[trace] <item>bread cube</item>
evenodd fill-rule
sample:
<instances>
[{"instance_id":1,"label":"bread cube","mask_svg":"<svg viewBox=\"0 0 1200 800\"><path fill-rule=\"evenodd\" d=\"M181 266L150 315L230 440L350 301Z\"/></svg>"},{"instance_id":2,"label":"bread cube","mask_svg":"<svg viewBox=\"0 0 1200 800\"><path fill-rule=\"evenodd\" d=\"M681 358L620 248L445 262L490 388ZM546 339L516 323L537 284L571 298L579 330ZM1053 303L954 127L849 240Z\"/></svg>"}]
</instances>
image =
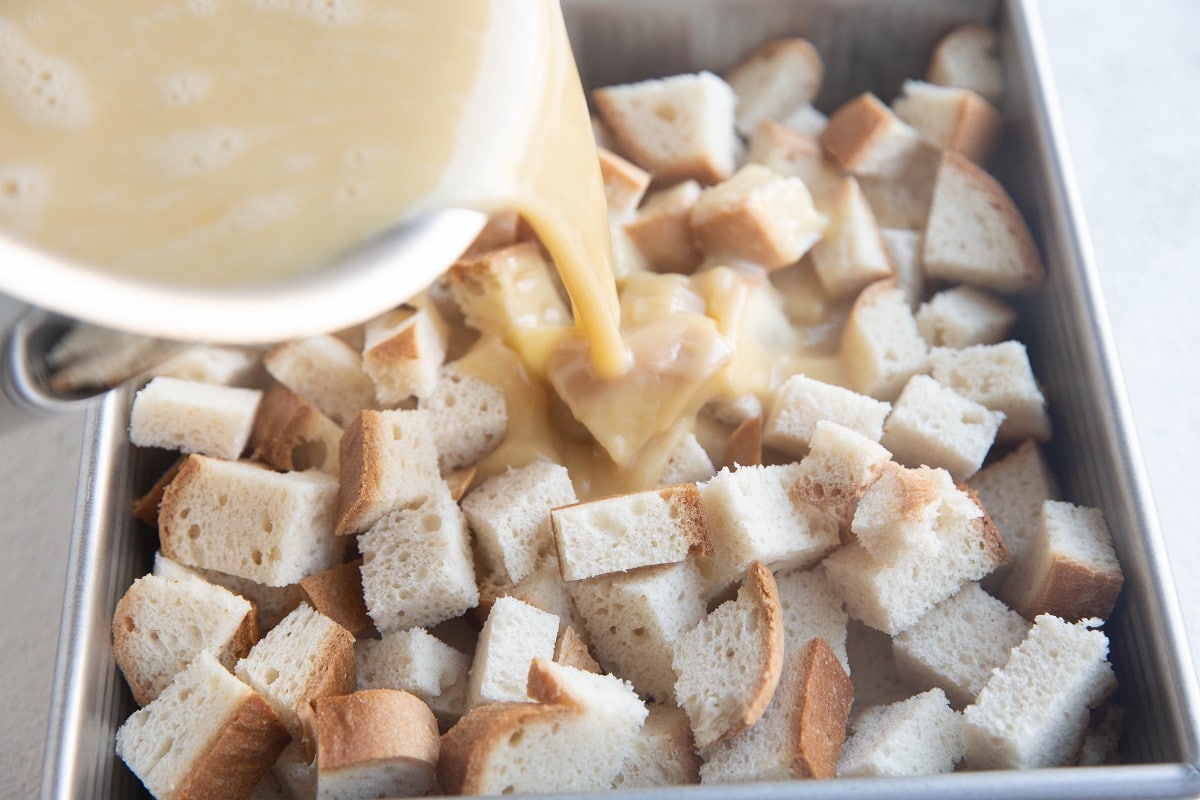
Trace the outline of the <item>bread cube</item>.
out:
<instances>
[{"instance_id":1,"label":"bread cube","mask_svg":"<svg viewBox=\"0 0 1200 800\"><path fill-rule=\"evenodd\" d=\"M345 535L363 532L392 510L420 503L444 488L439 471L432 412L419 409L381 411L362 410L346 428L341 439L337 534Z\"/></svg>"},{"instance_id":2,"label":"bread cube","mask_svg":"<svg viewBox=\"0 0 1200 800\"><path fill-rule=\"evenodd\" d=\"M899 289L910 307L915 310L924 294L924 280L923 267L920 262L920 236L919 231L899 228L886 228L881 227L879 231ZM918 331L921 325L918 318Z\"/></svg>"},{"instance_id":3,"label":"bread cube","mask_svg":"<svg viewBox=\"0 0 1200 800\"><path fill-rule=\"evenodd\" d=\"M762 421L761 416L753 416L737 425L727 439L724 450L723 467L730 470L735 470L741 466L756 466L762 464Z\"/></svg>"},{"instance_id":4,"label":"bread cube","mask_svg":"<svg viewBox=\"0 0 1200 800\"><path fill-rule=\"evenodd\" d=\"M427 397L420 399L419 408L429 411L428 423L438 455L438 464L442 473L474 464L497 448L503 440L507 429L508 415L504 393L499 388L452 365L442 367L436 389Z\"/></svg>"},{"instance_id":5,"label":"bread cube","mask_svg":"<svg viewBox=\"0 0 1200 800\"><path fill-rule=\"evenodd\" d=\"M1022 616L972 582L965 585L955 594L926 613L917 623L894 638L893 649L897 668L913 683L943 689L954 707L963 708L973 702L995 669L1003 668L1015 647L1025 639L1031 625Z\"/></svg>"},{"instance_id":6,"label":"bread cube","mask_svg":"<svg viewBox=\"0 0 1200 800\"><path fill-rule=\"evenodd\" d=\"M464 515L443 484L442 488L414 507L392 510L358 538L359 549L363 556L362 581L368 612L382 634L414 627L426 627L460 615L477 604L479 597L469 544L469 533Z\"/></svg>"},{"instance_id":7,"label":"bread cube","mask_svg":"<svg viewBox=\"0 0 1200 800\"><path fill-rule=\"evenodd\" d=\"M704 617L703 582L694 560L689 559L678 563L610 574L571 583L569 589L577 610L584 621L597 656L604 667L630 681L640 693L663 703L673 703L676 676L672 667L676 641Z\"/></svg>"},{"instance_id":8,"label":"bread cube","mask_svg":"<svg viewBox=\"0 0 1200 800\"><path fill-rule=\"evenodd\" d=\"M684 712L675 706L649 705L647 717L635 740L632 750L622 763L621 768L612 785L613 789L627 789L686 785L699 782L700 757L696 754L690 725Z\"/></svg>"},{"instance_id":9,"label":"bread cube","mask_svg":"<svg viewBox=\"0 0 1200 800\"><path fill-rule=\"evenodd\" d=\"M649 268L657 272L690 273L700 264L703 258L693 239L691 224L691 212L702 190L699 183L688 179L668 188L651 193L630 220L623 225L623 230L645 259Z\"/></svg>"},{"instance_id":10,"label":"bread cube","mask_svg":"<svg viewBox=\"0 0 1200 800\"><path fill-rule=\"evenodd\" d=\"M718 183L734 173L740 148L734 124L737 99L732 88L720 78L708 71L601 88L591 94L598 112L620 146L620 151L663 183L692 179L704 184Z\"/></svg>"},{"instance_id":11,"label":"bread cube","mask_svg":"<svg viewBox=\"0 0 1200 800\"><path fill-rule=\"evenodd\" d=\"M826 195L823 209L829 217L821 239L812 249L812 261L819 281L829 295L838 298L854 295L873 282L893 276L894 270L873 213L856 180L849 175L837 182Z\"/></svg>"},{"instance_id":12,"label":"bread cube","mask_svg":"<svg viewBox=\"0 0 1200 800\"><path fill-rule=\"evenodd\" d=\"M922 233L926 227L942 151L922 141L889 173L881 175L857 175L859 184L875 215L877 223L882 227L910 230Z\"/></svg>"},{"instance_id":13,"label":"bread cube","mask_svg":"<svg viewBox=\"0 0 1200 800\"><path fill-rule=\"evenodd\" d=\"M944 36L935 47L927 73L928 80L932 83L945 86L966 88L977 93L996 106L1002 105L1006 87L1003 67L999 58L999 41L995 30L985 24L973 23L957 27Z\"/></svg>"},{"instance_id":14,"label":"bread cube","mask_svg":"<svg viewBox=\"0 0 1200 800\"><path fill-rule=\"evenodd\" d=\"M355 642L358 689L395 689L410 692L428 705L443 726L449 727L464 713L471 658L433 635L422 627L390 632L377 639L360 639Z\"/></svg>"},{"instance_id":15,"label":"bread cube","mask_svg":"<svg viewBox=\"0 0 1200 800\"><path fill-rule=\"evenodd\" d=\"M228 590L186 572L178 578L171 579L151 574L135 580L118 603L113 618L113 653L138 705L144 706L156 698L178 673L182 672L201 651L210 651L227 670L248 652L258 636L255 610L250 602Z\"/></svg>"},{"instance_id":16,"label":"bread cube","mask_svg":"<svg viewBox=\"0 0 1200 800\"><path fill-rule=\"evenodd\" d=\"M1002 412L992 410L963 396L926 375L914 375L904 388L885 424L881 443L892 452L896 460L907 465L925 464L947 469L956 479L965 480L978 470L991 447L1004 416Z\"/></svg>"},{"instance_id":17,"label":"bread cube","mask_svg":"<svg viewBox=\"0 0 1200 800\"><path fill-rule=\"evenodd\" d=\"M840 594L830 581L820 565L810 569L782 571L775 575L783 618L785 653L789 655L815 638L821 637L848 674L850 669L846 647L848 619Z\"/></svg>"},{"instance_id":18,"label":"bread cube","mask_svg":"<svg viewBox=\"0 0 1200 800\"><path fill-rule=\"evenodd\" d=\"M1051 615L1039 615L1026 639L1014 650L1007 664L990 677L973 705L964 709L965 766L973 769L1034 768L1066 765L1078 750L1088 725L1089 708L1098 706L1108 697L1116 682L1108 657L1108 639L1102 631L1090 629L1089 620L1071 624Z\"/></svg>"},{"instance_id":19,"label":"bread cube","mask_svg":"<svg viewBox=\"0 0 1200 800\"><path fill-rule=\"evenodd\" d=\"M335 566L343 561L344 545L333 533L339 483L333 477L317 472L277 473L257 465L191 455L184 461L176 478L165 490L159 516L160 547L165 556L184 565L215 570L279 588L296 582L306 576Z\"/></svg>"},{"instance_id":20,"label":"bread cube","mask_svg":"<svg viewBox=\"0 0 1200 800\"><path fill-rule=\"evenodd\" d=\"M280 383L275 382L262 398L249 441L254 458L280 471L300 471L316 469L334 476L338 475L342 428L302 397Z\"/></svg>"},{"instance_id":21,"label":"bread cube","mask_svg":"<svg viewBox=\"0 0 1200 800\"><path fill-rule=\"evenodd\" d=\"M273 628L289 613L305 600L305 595L298 583L277 587L269 586L247 579L214 570L184 566L163 555L161 551L155 553L152 574L171 580L181 580L194 576L224 588L250 601L256 609L258 635Z\"/></svg>"},{"instance_id":22,"label":"bread cube","mask_svg":"<svg viewBox=\"0 0 1200 800\"><path fill-rule=\"evenodd\" d=\"M795 111L810 104L815 98L820 88L824 70L820 54L810 42L802 38L796 37L767 42L728 71L724 77L737 96L735 119L736 128L742 136L749 137L761 120L768 118L782 120Z\"/></svg>"},{"instance_id":23,"label":"bread cube","mask_svg":"<svg viewBox=\"0 0 1200 800\"><path fill-rule=\"evenodd\" d=\"M800 475L799 465L791 464L739 468L735 471L723 470L699 487L713 548L711 556L700 558L701 569L713 592L737 580L753 562L763 562L775 570L806 567L815 563L839 544L838 519L828 510L792 499L791 489Z\"/></svg>"},{"instance_id":24,"label":"bread cube","mask_svg":"<svg viewBox=\"0 0 1200 800\"><path fill-rule=\"evenodd\" d=\"M786 656L776 692L759 722L740 735L714 746L707 752L700 770L701 782L708 784L759 781L780 781L811 778L824 779L836 777L837 766L846 734L846 723L852 705L853 687L844 668L824 639L816 637Z\"/></svg>"},{"instance_id":25,"label":"bread cube","mask_svg":"<svg viewBox=\"0 0 1200 800\"><path fill-rule=\"evenodd\" d=\"M551 519L562 577L569 581L646 566L679 562L693 553L711 552L710 536L698 489L693 483L673 486L587 501L551 510Z\"/></svg>"},{"instance_id":26,"label":"bread cube","mask_svg":"<svg viewBox=\"0 0 1200 800\"><path fill-rule=\"evenodd\" d=\"M980 498L1012 555L1012 564L998 571L985 582L985 586L999 592L1005 577L1014 565L1022 561L1036 538L1043 503L1048 500L1058 500L1061 496L1057 481L1038 443L1028 439L1003 457L985 466L969 479L968 483Z\"/></svg>"},{"instance_id":27,"label":"bread cube","mask_svg":"<svg viewBox=\"0 0 1200 800\"><path fill-rule=\"evenodd\" d=\"M377 409L374 384L363 369L361 353L334 335L322 335L280 344L270 350L263 358L263 364L273 378L302 397L340 426L345 426L361 409Z\"/></svg>"},{"instance_id":28,"label":"bread cube","mask_svg":"<svg viewBox=\"0 0 1200 800\"><path fill-rule=\"evenodd\" d=\"M236 666L236 676L264 697L292 736L297 739L303 735L303 722L312 701L322 696L347 694L354 691L356 680L353 637L347 630L306 604L301 604L260 640Z\"/></svg>"},{"instance_id":29,"label":"bread cube","mask_svg":"<svg viewBox=\"0 0 1200 800\"><path fill-rule=\"evenodd\" d=\"M833 384L826 383L801 375L794 375L785 381L776 391L772 400L764 431L764 443L793 456L802 457L807 451L817 423L822 420L832 421L857 432L874 441L879 441L882 436L884 421L891 409L890 404Z\"/></svg>"},{"instance_id":30,"label":"bread cube","mask_svg":"<svg viewBox=\"0 0 1200 800\"><path fill-rule=\"evenodd\" d=\"M1071 622L1089 618L1107 619L1112 610L1123 583L1123 574L1114 549L1111 535L1100 510L1049 499L1043 503L1037 532L1022 560L1014 565L1001 594L1013 607L1028 619L1041 614L1051 614Z\"/></svg>"},{"instance_id":31,"label":"bread cube","mask_svg":"<svg viewBox=\"0 0 1200 800\"><path fill-rule=\"evenodd\" d=\"M869 550L859 541L844 545L825 558L823 566L831 582L838 588L852 617L893 636L913 626L929 610L958 591L967 582L976 581L1008 561L1009 555L994 527L974 498L953 485L944 472L937 485L942 497L931 545L895 549L884 553Z\"/></svg>"},{"instance_id":32,"label":"bread cube","mask_svg":"<svg viewBox=\"0 0 1200 800\"><path fill-rule=\"evenodd\" d=\"M996 434L1000 443L1021 441L1029 437L1044 442L1051 437L1050 422L1044 398L1033 373L1025 346L1018 341L1009 340L993 345L974 345L963 348L932 348L929 356L932 377L962 395L1004 415L1004 419Z\"/></svg>"},{"instance_id":33,"label":"bread cube","mask_svg":"<svg viewBox=\"0 0 1200 800\"><path fill-rule=\"evenodd\" d=\"M678 640L672 665L678 677L675 686L676 700L688 715L697 748L703 749L732 738L758 722L770 701L779 682L784 650L782 616L774 578L762 562L753 562L746 571L746 578L734 599L721 604ZM737 654L739 665L736 671L730 671L730 652Z\"/></svg>"},{"instance_id":34,"label":"bread cube","mask_svg":"<svg viewBox=\"0 0 1200 800\"><path fill-rule=\"evenodd\" d=\"M485 617L495 600L504 596L511 597L554 615L560 619L559 636L570 625L582 626L567 586L562 577L556 554L553 550L541 555L527 576L515 583L508 582L495 573L486 574L480 581L480 601L474 613Z\"/></svg>"},{"instance_id":35,"label":"bread cube","mask_svg":"<svg viewBox=\"0 0 1200 800\"><path fill-rule=\"evenodd\" d=\"M782 120L784 125L801 134L817 140L828 123L828 116L823 112L812 105L808 104L797 109Z\"/></svg>"},{"instance_id":36,"label":"bread cube","mask_svg":"<svg viewBox=\"0 0 1200 800\"><path fill-rule=\"evenodd\" d=\"M553 550L554 542L550 521L550 509L578 502L566 468L551 461L540 459L490 478L469 493L461 504L482 553L492 567L502 572L511 583L519 582L532 572L540 554Z\"/></svg>"},{"instance_id":37,"label":"bread cube","mask_svg":"<svg viewBox=\"0 0 1200 800\"><path fill-rule=\"evenodd\" d=\"M238 458L246 448L262 394L259 390L230 387L162 376L153 379L135 395L130 418L130 441L137 446L162 448L232 460Z\"/></svg>"},{"instance_id":38,"label":"bread cube","mask_svg":"<svg viewBox=\"0 0 1200 800\"><path fill-rule=\"evenodd\" d=\"M851 617L847 625L846 649L850 663L849 671L854 685L854 703L851 714L852 720L866 709L904 700L922 691L927 687L912 684L897 670L893 652L893 637Z\"/></svg>"},{"instance_id":39,"label":"bread cube","mask_svg":"<svg viewBox=\"0 0 1200 800\"><path fill-rule=\"evenodd\" d=\"M453 296L464 315L466 323L475 329L507 340L515 330L545 326L568 325L571 321L571 314L559 292L552 266L543 248L536 241L523 241L510 246L458 261L447 272Z\"/></svg>"},{"instance_id":40,"label":"bread cube","mask_svg":"<svg viewBox=\"0 0 1200 800\"><path fill-rule=\"evenodd\" d=\"M934 279L962 282L981 288L1004 293L1028 293L1039 287L1044 279L1045 271L1035 243L1023 217L1008 193L990 174L962 155L947 150L942 156L936 179L924 236L923 261L927 276Z\"/></svg>"},{"instance_id":41,"label":"bread cube","mask_svg":"<svg viewBox=\"0 0 1200 800\"><path fill-rule=\"evenodd\" d=\"M649 173L609 150L602 147L597 149L608 211L610 218L618 220L627 220L635 213L651 181L651 177Z\"/></svg>"},{"instance_id":42,"label":"bread cube","mask_svg":"<svg viewBox=\"0 0 1200 800\"><path fill-rule=\"evenodd\" d=\"M513 245L528 237L530 231L517 211L509 209L490 213L484 227L478 234L459 260L469 260L487 253ZM445 286L439 282L432 285L429 297L440 312L445 309L434 299L440 285Z\"/></svg>"},{"instance_id":43,"label":"bread cube","mask_svg":"<svg viewBox=\"0 0 1200 800\"><path fill-rule=\"evenodd\" d=\"M920 145L920 135L916 130L901 120L872 93L864 93L835 109L821 135L819 140L826 153L845 170L855 175L893 175L900 171Z\"/></svg>"},{"instance_id":44,"label":"bread cube","mask_svg":"<svg viewBox=\"0 0 1200 800\"><path fill-rule=\"evenodd\" d=\"M529 673L529 693L538 703L491 703L472 710L443 737L438 766L439 787L446 793L490 795L512 792L564 792L608 789L631 751L648 711L629 685L612 676L601 676L559 665L544 659L535 659Z\"/></svg>"},{"instance_id":45,"label":"bread cube","mask_svg":"<svg viewBox=\"0 0 1200 800\"><path fill-rule=\"evenodd\" d=\"M318 611L336 622L356 637L374 633L374 625L367 612L361 581L361 559L352 561L301 579L298 584L304 595L304 599Z\"/></svg>"},{"instance_id":46,"label":"bread cube","mask_svg":"<svg viewBox=\"0 0 1200 800\"><path fill-rule=\"evenodd\" d=\"M364 329L363 368L374 384L376 401L381 405L390 408L411 397L427 397L433 392L438 380L440 368L445 358L447 343L442 321L435 318L436 312L429 308L402 308L385 314L367 322Z\"/></svg>"},{"instance_id":47,"label":"bread cube","mask_svg":"<svg viewBox=\"0 0 1200 800\"><path fill-rule=\"evenodd\" d=\"M821 239L826 220L814 207L812 198L801 179L784 177L759 164L747 164L729 179L702 191L696 201L691 214L692 237L700 251L717 261L754 263L769 271L794 263Z\"/></svg>"},{"instance_id":48,"label":"bread cube","mask_svg":"<svg viewBox=\"0 0 1200 800\"><path fill-rule=\"evenodd\" d=\"M842 179L842 172L825 154L816 138L818 134L808 135L778 121L764 118L755 128L750 138L747 162L761 164L777 174L801 179L812 196L814 204L818 211L825 212L829 195Z\"/></svg>"},{"instance_id":49,"label":"bread cube","mask_svg":"<svg viewBox=\"0 0 1200 800\"><path fill-rule=\"evenodd\" d=\"M860 497L854 511L851 523L851 530L856 540L868 551L880 558L886 558L925 547L935 547L936 525L943 498L946 476L928 468L910 469L890 461L881 468L879 477Z\"/></svg>"},{"instance_id":50,"label":"bread cube","mask_svg":"<svg viewBox=\"0 0 1200 800\"><path fill-rule=\"evenodd\" d=\"M962 715L950 707L941 689L936 688L888 706L877 706L866 710L856 720L854 733L846 743L837 771L838 777L849 777L925 775L951 772L963 756L961 737L963 725Z\"/></svg>"},{"instance_id":51,"label":"bread cube","mask_svg":"<svg viewBox=\"0 0 1200 800\"><path fill-rule=\"evenodd\" d=\"M928 347L920 335L910 306L894 279L875 283L862 291L857 298L842 333L841 355L848 368L851 387L856 391L884 401L894 401L911 377L928 370Z\"/></svg>"},{"instance_id":52,"label":"bread cube","mask_svg":"<svg viewBox=\"0 0 1200 800\"><path fill-rule=\"evenodd\" d=\"M862 496L880 475L884 465L890 462L891 454L881 445L857 432L831 421L819 420L816 424L810 443L809 451L800 462L799 476L792 490L801 501L822 506L836 506L856 500Z\"/></svg>"},{"instance_id":53,"label":"bread cube","mask_svg":"<svg viewBox=\"0 0 1200 800\"><path fill-rule=\"evenodd\" d=\"M116 753L155 797L169 800L196 797L230 800L249 796L287 744L290 736L272 709L259 694L229 673L210 652L202 651L153 702L129 716L116 732Z\"/></svg>"},{"instance_id":54,"label":"bread cube","mask_svg":"<svg viewBox=\"0 0 1200 800\"><path fill-rule=\"evenodd\" d=\"M916 129L926 141L939 149L959 152L977 164L986 164L999 138L1003 125L1003 117L987 100L969 89L941 86L921 81L906 80L902 85L901 94L893 103L893 109L898 117Z\"/></svg>"},{"instance_id":55,"label":"bread cube","mask_svg":"<svg viewBox=\"0 0 1200 800\"><path fill-rule=\"evenodd\" d=\"M439 741L438 727L432 712L421 700L406 692L390 689L370 689L339 696L320 697L313 702L312 724L316 747L317 797L335 798L406 797L425 795L435 788Z\"/></svg>"},{"instance_id":56,"label":"bread cube","mask_svg":"<svg viewBox=\"0 0 1200 800\"><path fill-rule=\"evenodd\" d=\"M146 374L150 377L167 376L179 379L228 386L251 386L259 379L262 368L260 362L261 353L255 348L196 344L189 347L152 367Z\"/></svg>"},{"instance_id":57,"label":"bread cube","mask_svg":"<svg viewBox=\"0 0 1200 800\"><path fill-rule=\"evenodd\" d=\"M556 616L510 597L500 597L494 603L480 634L469 675L466 705L468 710L485 703L502 702L523 702L529 699L526 688L530 665L535 658L553 660L559 631L559 620Z\"/></svg>"},{"instance_id":58,"label":"bread cube","mask_svg":"<svg viewBox=\"0 0 1200 800\"><path fill-rule=\"evenodd\" d=\"M603 670L592 655L588 644L581 634L571 625L562 626L560 621L561 632L555 647L554 662L566 666L602 675Z\"/></svg>"},{"instance_id":59,"label":"bread cube","mask_svg":"<svg viewBox=\"0 0 1200 800\"><path fill-rule=\"evenodd\" d=\"M966 285L960 285L939 292L921 305L916 314L918 329L931 347L943 347L964 348L972 345L997 344L1008 336L1017 320L1017 312L1006 303L988 292Z\"/></svg>"},{"instance_id":60,"label":"bread cube","mask_svg":"<svg viewBox=\"0 0 1200 800\"><path fill-rule=\"evenodd\" d=\"M675 448L657 482L660 487L683 483L704 481L712 477L716 470L707 452L700 443L694 433L689 432Z\"/></svg>"}]
</instances>

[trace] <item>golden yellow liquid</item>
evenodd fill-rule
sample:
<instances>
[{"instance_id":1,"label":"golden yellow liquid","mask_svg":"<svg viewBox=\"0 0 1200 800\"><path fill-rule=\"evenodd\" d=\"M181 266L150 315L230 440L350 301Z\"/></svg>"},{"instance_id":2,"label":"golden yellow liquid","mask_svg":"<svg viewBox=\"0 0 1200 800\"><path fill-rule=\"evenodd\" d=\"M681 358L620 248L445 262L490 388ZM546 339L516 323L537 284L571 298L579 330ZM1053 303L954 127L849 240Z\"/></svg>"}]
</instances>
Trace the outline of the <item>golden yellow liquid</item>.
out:
<instances>
[{"instance_id":1,"label":"golden yellow liquid","mask_svg":"<svg viewBox=\"0 0 1200 800\"><path fill-rule=\"evenodd\" d=\"M602 373L619 371L625 361L616 330L617 309L604 198L586 106L557 3L548 0L132 0L11 0L0 6L0 228L75 259L132 277L211 286L267 283L318 267L409 215L442 207L519 210L554 256Z\"/></svg>"}]
</instances>

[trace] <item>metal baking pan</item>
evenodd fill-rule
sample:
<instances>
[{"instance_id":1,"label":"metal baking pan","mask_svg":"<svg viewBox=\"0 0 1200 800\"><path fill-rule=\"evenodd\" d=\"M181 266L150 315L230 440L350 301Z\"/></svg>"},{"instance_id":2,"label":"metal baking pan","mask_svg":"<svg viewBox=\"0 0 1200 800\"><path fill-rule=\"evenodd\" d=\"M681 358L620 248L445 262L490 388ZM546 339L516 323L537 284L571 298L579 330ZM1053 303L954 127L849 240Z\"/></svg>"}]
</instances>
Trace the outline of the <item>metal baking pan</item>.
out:
<instances>
[{"instance_id":1,"label":"metal baking pan","mask_svg":"<svg viewBox=\"0 0 1200 800\"><path fill-rule=\"evenodd\" d=\"M934 42L957 22L990 21L1000 29L1009 84L1007 144L995 170L1022 207L1039 242L1050 275L1043 290L1022 303L1023 321L1017 335L1027 343L1035 371L1043 382L1056 427L1048 454L1069 500L1102 508L1113 534L1126 579L1120 602L1106 628L1120 685L1118 700L1128 709L1119 766L954 774L923 778L694 787L626 794L770 800L787 797L1082 798L1185 797L1200 795L1200 753L1197 746L1197 693L1171 579L1129 416L1057 114L1034 0L709 0L563 0L584 84L593 86L704 68L721 71L767 38L801 34L814 42L826 60L826 84L817 105L826 110L868 88L889 101L904 78L922 74ZM129 390L110 393L90 406L59 647L42 790L46 797L141 797L145 790L113 754L115 729L135 706L110 655L110 621L116 602L135 577L149 570L154 544L130 517L130 501L162 468L129 446L126 438Z\"/></svg>"}]
</instances>

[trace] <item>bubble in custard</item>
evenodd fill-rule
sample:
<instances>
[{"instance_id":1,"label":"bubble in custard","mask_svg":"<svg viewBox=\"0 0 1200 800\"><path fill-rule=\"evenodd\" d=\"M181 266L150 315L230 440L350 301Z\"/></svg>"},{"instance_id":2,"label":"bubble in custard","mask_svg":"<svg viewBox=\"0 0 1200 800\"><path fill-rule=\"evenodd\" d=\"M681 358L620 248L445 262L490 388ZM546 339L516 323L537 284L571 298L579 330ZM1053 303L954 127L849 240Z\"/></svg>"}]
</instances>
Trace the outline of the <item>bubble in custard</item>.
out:
<instances>
[{"instance_id":1,"label":"bubble in custard","mask_svg":"<svg viewBox=\"0 0 1200 800\"><path fill-rule=\"evenodd\" d=\"M39 213L50 195L51 185L47 172L39 166L32 164L0 164L0 224L12 228L21 228Z\"/></svg>"},{"instance_id":2,"label":"bubble in custard","mask_svg":"<svg viewBox=\"0 0 1200 800\"><path fill-rule=\"evenodd\" d=\"M363 8L358 0L250 0L254 5L263 10L283 12L302 17L318 23L333 25L351 24L361 20Z\"/></svg>"},{"instance_id":3,"label":"bubble in custard","mask_svg":"<svg viewBox=\"0 0 1200 800\"><path fill-rule=\"evenodd\" d=\"M294 193L283 191L250 196L237 203L230 213L229 224L233 229L245 231L262 229L277 223L294 215L300 204L300 198Z\"/></svg>"},{"instance_id":4,"label":"bubble in custard","mask_svg":"<svg viewBox=\"0 0 1200 800\"><path fill-rule=\"evenodd\" d=\"M30 124L62 129L80 129L91 126L96 112L87 86L80 71L66 60L41 52L7 19L0 17L0 97L23 119Z\"/></svg>"},{"instance_id":5,"label":"bubble in custard","mask_svg":"<svg viewBox=\"0 0 1200 800\"><path fill-rule=\"evenodd\" d=\"M243 131L227 126L218 125L198 130L185 131L172 135L158 150L159 159L168 173L178 177L196 176L224 169L231 165L248 145L247 137Z\"/></svg>"},{"instance_id":6,"label":"bubble in custard","mask_svg":"<svg viewBox=\"0 0 1200 800\"><path fill-rule=\"evenodd\" d=\"M218 11L219 5L217 0L186 0L186 7L191 13L197 16L212 16Z\"/></svg>"},{"instance_id":7,"label":"bubble in custard","mask_svg":"<svg viewBox=\"0 0 1200 800\"><path fill-rule=\"evenodd\" d=\"M157 82L159 89L166 104L173 107L182 107L192 105L201 101L208 95L212 85L212 76L206 73L197 71L185 71L161 75Z\"/></svg>"}]
</instances>

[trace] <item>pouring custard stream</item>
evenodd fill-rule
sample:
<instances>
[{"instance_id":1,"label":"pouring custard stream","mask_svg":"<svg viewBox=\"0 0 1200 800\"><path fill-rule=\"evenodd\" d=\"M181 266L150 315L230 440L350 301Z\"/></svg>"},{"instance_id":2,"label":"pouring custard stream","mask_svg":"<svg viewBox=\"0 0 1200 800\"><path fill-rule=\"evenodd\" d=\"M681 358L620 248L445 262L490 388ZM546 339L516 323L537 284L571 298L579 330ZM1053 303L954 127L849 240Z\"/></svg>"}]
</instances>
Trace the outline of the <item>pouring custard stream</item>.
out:
<instances>
[{"instance_id":1,"label":"pouring custard stream","mask_svg":"<svg viewBox=\"0 0 1200 800\"><path fill-rule=\"evenodd\" d=\"M438 208L515 209L525 217L554 256L602 372L618 372L624 362L615 327L617 310L603 197L585 103L557 3L519 0L461 0L451 3L344 0L120 0L99 4L68 0L20 0L0 7L0 229L71 258L134 279L210 287L269 284L318 267L405 217Z\"/></svg>"},{"instance_id":2,"label":"pouring custard stream","mask_svg":"<svg viewBox=\"0 0 1200 800\"><path fill-rule=\"evenodd\" d=\"M826 347L809 348L773 284L760 270L712 265L693 276L642 274L627 275L618 304L605 198L587 108L557 2L550 0L461 0L451 3L347 0L116 0L101 5L74 0L15 0L0 11L0 226L22 239L139 280L206 286L265 285L310 271L410 214L443 207L519 211L548 250L571 299L577 328L541 329L530 340L501 342L486 334L456 366L503 389L510 412L505 444L479 467L485 475L542 455L567 465L583 497L652 485L684 437L706 423L699 412L708 401L766 397L794 371L841 383L841 367ZM816 307L814 323L828 315Z\"/></svg>"}]
</instances>

